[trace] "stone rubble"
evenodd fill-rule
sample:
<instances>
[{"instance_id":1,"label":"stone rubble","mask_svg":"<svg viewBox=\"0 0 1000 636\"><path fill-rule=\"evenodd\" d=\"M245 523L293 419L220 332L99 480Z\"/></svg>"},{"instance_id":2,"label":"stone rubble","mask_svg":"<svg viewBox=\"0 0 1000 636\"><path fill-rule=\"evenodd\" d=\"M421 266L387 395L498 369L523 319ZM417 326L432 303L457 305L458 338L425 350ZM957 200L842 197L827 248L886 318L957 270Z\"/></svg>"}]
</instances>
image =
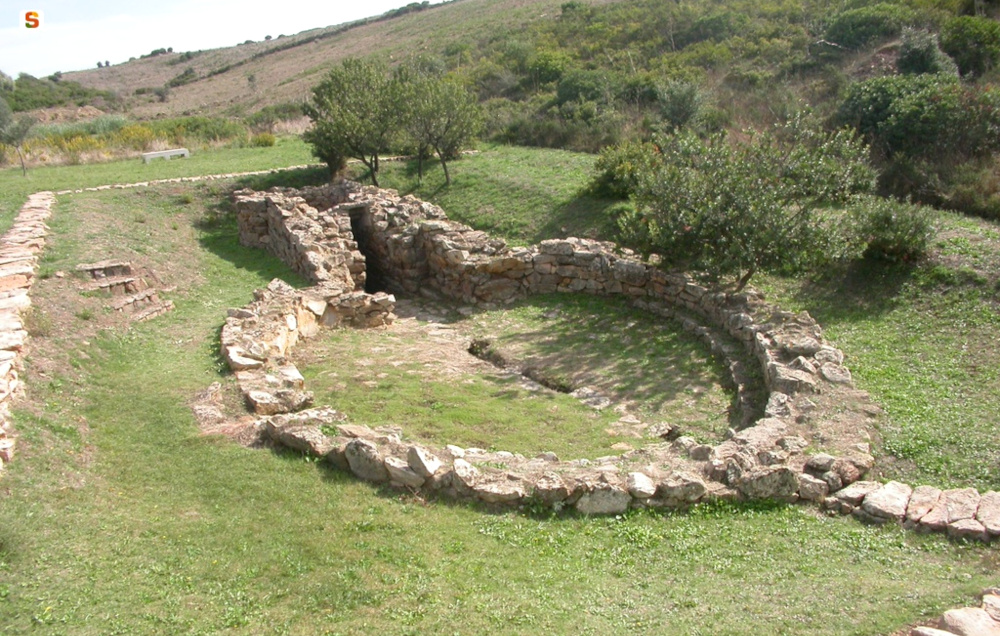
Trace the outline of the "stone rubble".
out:
<instances>
[{"instance_id":1,"label":"stone rubble","mask_svg":"<svg viewBox=\"0 0 1000 636\"><path fill-rule=\"evenodd\" d=\"M29 292L37 272L39 256L44 247L48 229L44 221L50 216L55 197L51 192L40 192L29 196L22 207L12 226L0 239L0 473L13 459L16 448L9 408L10 402L21 387L19 372L21 358L28 335L21 313L31 308Z\"/></svg>"}]
</instances>

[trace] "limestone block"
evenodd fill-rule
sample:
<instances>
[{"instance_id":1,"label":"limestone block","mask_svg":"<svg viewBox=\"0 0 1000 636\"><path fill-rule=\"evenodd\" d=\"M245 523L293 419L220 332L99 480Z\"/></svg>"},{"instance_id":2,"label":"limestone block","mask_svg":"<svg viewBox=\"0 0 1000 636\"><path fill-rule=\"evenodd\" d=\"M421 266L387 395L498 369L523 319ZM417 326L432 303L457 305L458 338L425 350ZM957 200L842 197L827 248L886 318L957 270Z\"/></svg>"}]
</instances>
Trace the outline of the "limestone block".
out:
<instances>
[{"instance_id":1,"label":"limestone block","mask_svg":"<svg viewBox=\"0 0 1000 636\"><path fill-rule=\"evenodd\" d=\"M786 466L764 466L745 472L735 485L740 492L749 499L764 499L785 500L796 494L799 484L798 473Z\"/></svg>"},{"instance_id":2,"label":"limestone block","mask_svg":"<svg viewBox=\"0 0 1000 636\"><path fill-rule=\"evenodd\" d=\"M683 471L674 471L657 483L657 498L665 500L670 505L687 505L695 503L705 496L707 489L705 482L697 476Z\"/></svg>"},{"instance_id":3,"label":"limestone block","mask_svg":"<svg viewBox=\"0 0 1000 636\"><path fill-rule=\"evenodd\" d=\"M407 464L415 473L425 478L430 478L441 468L442 462L434 455L428 451L418 446L412 446L408 449L407 456Z\"/></svg>"},{"instance_id":4,"label":"limestone block","mask_svg":"<svg viewBox=\"0 0 1000 636\"><path fill-rule=\"evenodd\" d=\"M924 626L919 626L910 631L910 636L956 636L951 632L944 631L936 628Z\"/></svg>"},{"instance_id":5,"label":"limestone block","mask_svg":"<svg viewBox=\"0 0 1000 636\"><path fill-rule=\"evenodd\" d=\"M389 480L389 473L385 466L380 452L375 444L370 441L361 439L355 439L348 443L345 449L345 456L352 472L360 478L370 482L381 483Z\"/></svg>"},{"instance_id":6,"label":"limestone block","mask_svg":"<svg viewBox=\"0 0 1000 636\"><path fill-rule=\"evenodd\" d=\"M820 375L827 381L836 384L843 384L848 385L852 383L852 377L850 371L846 367L828 362L824 364L820 367Z\"/></svg>"},{"instance_id":7,"label":"limestone block","mask_svg":"<svg viewBox=\"0 0 1000 636\"><path fill-rule=\"evenodd\" d=\"M988 541L988 535L984 525L974 519L962 519L948 524L947 531L949 537L955 539L964 539L978 541Z\"/></svg>"},{"instance_id":8,"label":"limestone block","mask_svg":"<svg viewBox=\"0 0 1000 636\"><path fill-rule=\"evenodd\" d=\"M1000 625L990 617L986 611L978 608L960 608L946 611L943 616L942 625L945 629L959 636L1000 636Z\"/></svg>"},{"instance_id":9,"label":"limestone block","mask_svg":"<svg viewBox=\"0 0 1000 636\"><path fill-rule=\"evenodd\" d=\"M626 485L629 494L638 499L647 499L655 495L657 491L657 486L650 477L640 472L632 472L627 476Z\"/></svg>"},{"instance_id":10,"label":"limestone block","mask_svg":"<svg viewBox=\"0 0 1000 636\"><path fill-rule=\"evenodd\" d=\"M990 617L997 621L1000 621L1000 595L988 593L983 595L982 604L982 609L988 613Z\"/></svg>"},{"instance_id":11,"label":"limestone block","mask_svg":"<svg viewBox=\"0 0 1000 636\"><path fill-rule=\"evenodd\" d=\"M988 533L992 536L1000 536L1000 492L990 491L982 495L976 516L977 521L981 522Z\"/></svg>"},{"instance_id":12,"label":"limestone block","mask_svg":"<svg viewBox=\"0 0 1000 636\"><path fill-rule=\"evenodd\" d=\"M407 462L396 457L389 456L385 458L384 465L389 475L390 481L403 486L415 489L421 488L425 482L425 477L417 473L409 466Z\"/></svg>"},{"instance_id":13,"label":"limestone block","mask_svg":"<svg viewBox=\"0 0 1000 636\"><path fill-rule=\"evenodd\" d=\"M533 491L533 496L546 504L551 505L564 501L570 496L570 489L559 474L552 472L547 472L540 477L535 483Z\"/></svg>"},{"instance_id":14,"label":"limestone block","mask_svg":"<svg viewBox=\"0 0 1000 636\"><path fill-rule=\"evenodd\" d=\"M476 482L480 475L480 471L475 467L463 459L457 458L453 461L452 484L460 494L470 494Z\"/></svg>"},{"instance_id":15,"label":"limestone block","mask_svg":"<svg viewBox=\"0 0 1000 636\"><path fill-rule=\"evenodd\" d=\"M798 490L800 498L809 501L818 502L822 501L828 496L829 490L828 484L824 481L808 474L803 473L798 476L799 483Z\"/></svg>"},{"instance_id":16,"label":"limestone block","mask_svg":"<svg viewBox=\"0 0 1000 636\"><path fill-rule=\"evenodd\" d=\"M611 484L600 483L593 490L582 495L576 504L576 509L583 514L588 515L622 514L627 511L631 503L632 499L628 492Z\"/></svg>"},{"instance_id":17,"label":"limestone block","mask_svg":"<svg viewBox=\"0 0 1000 636\"><path fill-rule=\"evenodd\" d=\"M942 493L940 489L930 486L923 485L914 489L907 507L906 518L907 522L914 523L918 522L937 505Z\"/></svg>"},{"instance_id":18,"label":"limestone block","mask_svg":"<svg viewBox=\"0 0 1000 636\"><path fill-rule=\"evenodd\" d=\"M858 481L834 493L835 498L844 503L854 506L858 506L868 494L877 490L883 486L880 483L872 481Z\"/></svg>"},{"instance_id":19,"label":"limestone block","mask_svg":"<svg viewBox=\"0 0 1000 636\"><path fill-rule=\"evenodd\" d=\"M900 482L892 481L865 496L861 505L864 512L874 517L890 520L902 520L906 513L908 503L913 491L911 487Z\"/></svg>"},{"instance_id":20,"label":"limestone block","mask_svg":"<svg viewBox=\"0 0 1000 636\"><path fill-rule=\"evenodd\" d=\"M514 479L508 478L501 480L481 481L473 486L473 491L478 498L488 503L515 503L522 500L526 495L526 490L523 483L520 479Z\"/></svg>"}]
</instances>

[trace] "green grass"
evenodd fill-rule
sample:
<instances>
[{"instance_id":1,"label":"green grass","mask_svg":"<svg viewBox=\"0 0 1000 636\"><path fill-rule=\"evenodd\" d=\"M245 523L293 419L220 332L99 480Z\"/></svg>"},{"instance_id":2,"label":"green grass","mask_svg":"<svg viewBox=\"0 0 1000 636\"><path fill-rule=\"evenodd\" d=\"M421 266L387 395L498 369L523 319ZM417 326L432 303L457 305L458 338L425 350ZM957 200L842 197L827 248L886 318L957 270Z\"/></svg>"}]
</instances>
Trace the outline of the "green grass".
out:
<instances>
[{"instance_id":1,"label":"green grass","mask_svg":"<svg viewBox=\"0 0 1000 636\"><path fill-rule=\"evenodd\" d=\"M65 355L66 365L41 377L31 356L24 371L32 401L15 414L22 441L18 457L3 479L0 503L0 631L5 634L217 634L629 633L720 634L770 633L831 635L887 633L955 606L973 603L975 594L995 581L996 551L888 528L865 527L850 519L818 517L810 508L783 506L704 506L685 514L633 514L601 519L487 513L468 506L422 501L372 487L293 454L245 449L220 438L200 436L187 403L212 381L230 381L220 370L217 335L227 307L248 303L251 291L277 275L294 279L284 266L262 252L238 247L232 218L218 215L222 184L154 188L151 194L104 192L63 197L56 209L50 266L60 270L101 255L86 232L102 215L108 225L143 214L144 223L127 223L115 239L121 245L175 246L178 273L198 273L173 296L178 309L155 321L94 336L87 345L60 323L31 349ZM36 304L47 311L73 297L51 292L43 280L36 291ZM189 252L178 253L173 235L190 232ZM180 196L191 197L177 210L167 203Z\"/></svg>"},{"instance_id":2,"label":"green grass","mask_svg":"<svg viewBox=\"0 0 1000 636\"><path fill-rule=\"evenodd\" d=\"M585 193L595 159L595 155L548 149L537 149L503 146L488 146L480 153L449 163L453 184L446 189L441 164L430 162L426 165L423 183L418 185L416 163L383 163L379 178L380 185L436 203L445 209L450 218L502 237L516 244L528 244L562 236L596 237L611 232L604 212L615 202L593 198Z\"/></svg>"},{"instance_id":3,"label":"green grass","mask_svg":"<svg viewBox=\"0 0 1000 636\"><path fill-rule=\"evenodd\" d=\"M0 231L5 231L29 194L44 190L54 191L84 188L116 183L132 183L161 179L212 174L255 171L317 162L311 155L309 146L296 137L279 138L276 146L269 148L216 148L193 151L188 159L156 160L146 165L138 158L121 161L81 165L49 166L31 168L23 177L19 166L0 170Z\"/></svg>"},{"instance_id":4,"label":"green grass","mask_svg":"<svg viewBox=\"0 0 1000 636\"><path fill-rule=\"evenodd\" d=\"M880 464L885 477L944 486L975 486L983 490L1000 488L1000 454L996 434L996 414L1000 412L1000 319L995 242L1000 236L995 224L941 212L938 223L941 232L962 234L937 241L934 260L914 267L865 262L834 270L818 280L763 278L759 282L774 302L790 310L808 310L824 327L826 336L845 352L858 386L870 392L887 413L878 423L883 458Z\"/></svg>"},{"instance_id":5,"label":"green grass","mask_svg":"<svg viewBox=\"0 0 1000 636\"><path fill-rule=\"evenodd\" d=\"M594 386L617 402L626 402L649 422L666 421L679 428L682 433L706 440L720 440L730 422L726 414L733 396L723 388L726 370L697 338L684 332L678 324L629 307L623 299L561 294L531 298L512 308L476 314L470 318L479 336L491 338L497 347L510 352L526 364L537 366L552 376L566 379L573 387Z\"/></svg>"},{"instance_id":6,"label":"green grass","mask_svg":"<svg viewBox=\"0 0 1000 636\"><path fill-rule=\"evenodd\" d=\"M461 377L443 374L429 363L409 361L398 350L402 347L422 346L415 336L389 336L378 331L338 331L321 337L322 342L300 344L300 348L308 348L313 361L301 369L309 389L316 393L316 403L329 405L346 413L351 421L372 426L400 426L408 438L432 443L440 447L448 444L522 453L530 457L549 450L567 459L617 454L610 446L624 439L607 435L604 430L620 416L612 412L597 413L570 396L546 391L534 393L522 388L516 380L478 374Z\"/></svg>"}]
</instances>

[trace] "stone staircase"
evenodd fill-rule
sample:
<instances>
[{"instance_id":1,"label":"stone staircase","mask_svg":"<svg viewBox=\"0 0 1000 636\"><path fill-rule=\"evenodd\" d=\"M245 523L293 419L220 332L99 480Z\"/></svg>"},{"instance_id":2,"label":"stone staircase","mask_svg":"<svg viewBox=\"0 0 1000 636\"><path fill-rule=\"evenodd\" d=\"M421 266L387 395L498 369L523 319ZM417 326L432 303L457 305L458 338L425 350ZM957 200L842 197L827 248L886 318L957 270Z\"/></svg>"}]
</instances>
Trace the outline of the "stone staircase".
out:
<instances>
[{"instance_id":1,"label":"stone staircase","mask_svg":"<svg viewBox=\"0 0 1000 636\"><path fill-rule=\"evenodd\" d=\"M77 265L76 270L88 276L90 280L82 286L81 291L88 292L99 292L111 297L112 301L107 306L115 311L129 314L130 320L136 322L148 320L164 314L173 309L172 301L160 299L156 288L150 286L145 276L152 278L158 283L160 282L152 271L143 271L144 276L134 270L130 262L124 261L108 260L95 263Z\"/></svg>"}]
</instances>

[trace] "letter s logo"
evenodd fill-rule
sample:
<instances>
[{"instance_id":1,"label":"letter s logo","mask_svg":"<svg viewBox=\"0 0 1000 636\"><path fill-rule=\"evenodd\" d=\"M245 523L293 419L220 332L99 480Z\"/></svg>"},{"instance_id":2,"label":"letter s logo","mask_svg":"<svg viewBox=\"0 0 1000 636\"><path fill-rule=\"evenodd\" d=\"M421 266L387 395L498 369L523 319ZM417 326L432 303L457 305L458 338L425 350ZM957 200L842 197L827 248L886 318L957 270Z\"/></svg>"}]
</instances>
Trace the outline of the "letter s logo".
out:
<instances>
[{"instance_id":1,"label":"letter s logo","mask_svg":"<svg viewBox=\"0 0 1000 636\"><path fill-rule=\"evenodd\" d=\"M40 25L40 14L36 11L28 11L24 13L25 23L25 27L31 29L38 28Z\"/></svg>"}]
</instances>

